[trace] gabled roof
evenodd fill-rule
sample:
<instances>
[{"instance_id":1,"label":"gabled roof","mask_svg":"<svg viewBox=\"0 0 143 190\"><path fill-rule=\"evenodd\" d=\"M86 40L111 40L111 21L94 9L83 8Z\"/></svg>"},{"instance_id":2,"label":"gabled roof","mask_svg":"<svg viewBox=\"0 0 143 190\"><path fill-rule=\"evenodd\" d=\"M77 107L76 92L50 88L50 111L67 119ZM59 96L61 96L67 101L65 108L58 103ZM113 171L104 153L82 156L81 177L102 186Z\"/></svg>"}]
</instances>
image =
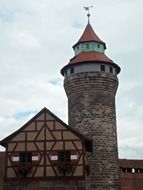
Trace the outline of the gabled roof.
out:
<instances>
[{"instance_id":1,"label":"gabled roof","mask_svg":"<svg viewBox=\"0 0 143 190\"><path fill-rule=\"evenodd\" d=\"M73 48L77 45L82 42L89 42L93 41L98 42L104 44L105 49L106 49L106 45L105 42L102 41L97 35L94 31L91 25L89 24L91 23L88 23L82 35L78 41L73 47Z\"/></svg>"},{"instance_id":2,"label":"gabled roof","mask_svg":"<svg viewBox=\"0 0 143 190\"><path fill-rule=\"evenodd\" d=\"M66 124L60 119L49 110L45 107L30 120L24 125L19 129L7 137L5 138L1 141L0 140L0 145L4 146L5 148L6 146L13 137L14 137L23 130L32 122L36 120L41 114L46 112L47 113L57 121L67 128L69 130L79 137L80 138L85 141L89 141L90 140L78 132L76 131L68 125Z\"/></svg>"}]
</instances>

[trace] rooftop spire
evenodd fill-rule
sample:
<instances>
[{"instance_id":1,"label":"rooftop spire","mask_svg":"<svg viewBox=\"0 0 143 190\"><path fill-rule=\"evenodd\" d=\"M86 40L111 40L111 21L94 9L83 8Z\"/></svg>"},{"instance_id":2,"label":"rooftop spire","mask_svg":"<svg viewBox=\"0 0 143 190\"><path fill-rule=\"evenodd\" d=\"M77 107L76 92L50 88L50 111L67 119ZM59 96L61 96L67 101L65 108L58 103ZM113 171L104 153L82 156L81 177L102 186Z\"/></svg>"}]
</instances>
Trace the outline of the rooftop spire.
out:
<instances>
[{"instance_id":1,"label":"rooftop spire","mask_svg":"<svg viewBox=\"0 0 143 190\"><path fill-rule=\"evenodd\" d=\"M83 8L87 11L88 23L90 23L90 14L89 10L94 7L92 6L88 6Z\"/></svg>"},{"instance_id":2,"label":"rooftop spire","mask_svg":"<svg viewBox=\"0 0 143 190\"><path fill-rule=\"evenodd\" d=\"M97 35L94 31L90 23L88 23L82 35L78 41L73 47L74 48L81 43L88 42L97 42L103 44L105 49L106 49L106 45L105 42L102 41Z\"/></svg>"}]
</instances>

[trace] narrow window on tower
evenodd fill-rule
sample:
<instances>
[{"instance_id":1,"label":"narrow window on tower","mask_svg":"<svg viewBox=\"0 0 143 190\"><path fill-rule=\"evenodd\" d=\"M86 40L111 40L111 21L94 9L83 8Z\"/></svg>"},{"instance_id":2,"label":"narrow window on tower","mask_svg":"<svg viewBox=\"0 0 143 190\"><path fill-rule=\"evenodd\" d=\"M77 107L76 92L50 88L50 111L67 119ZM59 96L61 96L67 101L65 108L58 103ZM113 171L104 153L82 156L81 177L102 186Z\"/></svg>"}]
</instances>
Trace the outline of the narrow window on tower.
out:
<instances>
[{"instance_id":1,"label":"narrow window on tower","mask_svg":"<svg viewBox=\"0 0 143 190\"><path fill-rule=\"evenodd\" d=\"M66 78L67 76L67 72L66 70L64 74L65 76Z\"/></svg>"},{"instance_id":2,"label":"narrow window on tower","mask_svg":"<svg viewBox=\"0 0 143 190\"><path fill-rule=\"evenodd\" d=\"M73 67L70 69L70 73L73 74L74 72L74 67Z\"/></svg>"},{"instance_id":3,"label":"narrow window on tower","mask_svg":"<svg viewBox=\"0 0 143 190\"><path fill-rule=\"evenodd\" d=\"M113 69L114 68L110 67L110 73L113 73Z\"/></svg>"},{"instance_id":4,"label":"narrow window on tower","mask_svg":"<svg viewBox=\"0 0 143 190\"><path fill-rule=\"evenodd\" d=\"M101 71L105 72L105 65L101 65L100 67Z\"/></svg>"},{"instance_id":5,"label":"narrow window on tower","mask_svg":"<svg viewBox=\"0 0 143 190\"><path fill-rule=\"evenodd\" d=\"M93 150L93 144L91 140L86 140L85 143L85 148L87 152L92 152Z\"/></svg>"},{"instance_id":6,"label":"narrow window on tower","mask_svg":"<svg viewBox=\"0 0 143 190\"><path fill-rule=\"evenodd\" d=\"M100 48L100 44L97 44L97 47Z\"/></svg>"},{"instance_id":7,"label":"narrow window on tower","mask_svg":"<svg viewBox=\"0 0 143 190\"><path fill-rule=\"evenodd\" d=\"M86 49L89 49L89 44L87 42L86 47Z\"/></svg>"}]
</instances>

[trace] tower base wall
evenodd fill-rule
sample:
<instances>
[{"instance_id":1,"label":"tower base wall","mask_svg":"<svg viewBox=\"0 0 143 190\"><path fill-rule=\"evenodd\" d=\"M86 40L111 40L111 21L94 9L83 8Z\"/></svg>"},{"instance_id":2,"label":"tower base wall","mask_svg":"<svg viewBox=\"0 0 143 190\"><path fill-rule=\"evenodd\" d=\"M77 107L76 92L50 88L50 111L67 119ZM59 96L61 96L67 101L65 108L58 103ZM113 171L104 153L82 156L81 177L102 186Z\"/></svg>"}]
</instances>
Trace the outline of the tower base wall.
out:
<instances>
[{"instance_id":1,"label":"tower base wall","mask_svg":"<svg viewBox=\"0 0 143 190\"><path fill-rule=\"evenodd\" d=\"M120 188L118 158L117 134L116 129L115 97L118 85L118 81L117 76L109 73L95 72L87 72L73 75L65 79L64 84L65 90L67 94L68 98L69 121L69 125L92 140L92 145L93 151L87 155L87 163L91 169L91 175L88 177L86 186L88 190L106 190L120 190Z\"/></svg>"}]
</instances>

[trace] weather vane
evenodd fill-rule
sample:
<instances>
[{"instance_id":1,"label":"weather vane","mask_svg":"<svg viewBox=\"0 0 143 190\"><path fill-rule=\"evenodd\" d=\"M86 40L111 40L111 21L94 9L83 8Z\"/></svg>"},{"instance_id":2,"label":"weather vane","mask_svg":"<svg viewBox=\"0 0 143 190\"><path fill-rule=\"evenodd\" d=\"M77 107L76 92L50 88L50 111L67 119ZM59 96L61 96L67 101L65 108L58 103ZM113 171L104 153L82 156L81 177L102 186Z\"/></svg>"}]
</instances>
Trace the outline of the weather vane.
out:
<instances>
[{"instance_id":1,"label":"weather vane","mask_svg":"<svg viewBox=\"0 0 143 190\"><path fill-rule=\"evenodd\" d=\"M94 7L92 6L88 6L83 8L87 11L88 23L90 23L90 9Z\"/></svg>"}]
</instances>

